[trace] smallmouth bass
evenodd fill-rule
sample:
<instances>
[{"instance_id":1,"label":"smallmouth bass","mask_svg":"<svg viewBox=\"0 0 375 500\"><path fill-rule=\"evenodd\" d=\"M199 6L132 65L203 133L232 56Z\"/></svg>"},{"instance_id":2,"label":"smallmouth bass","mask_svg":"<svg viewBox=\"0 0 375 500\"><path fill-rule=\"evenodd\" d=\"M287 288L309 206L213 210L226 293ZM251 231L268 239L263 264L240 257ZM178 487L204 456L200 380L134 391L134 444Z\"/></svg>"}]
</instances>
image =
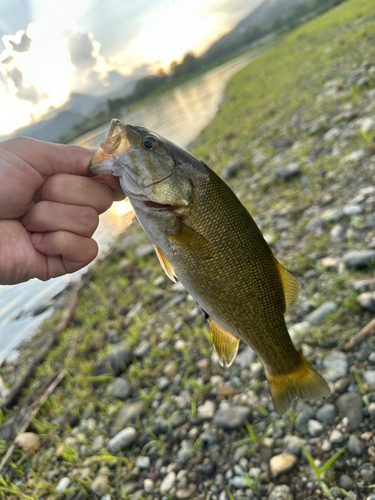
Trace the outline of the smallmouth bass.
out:
<instances>
[{"instance_id":1,"label":"smallmouth bass","mask_svg":"<svg viewBox=\"0 0 375 500\"><path fill-rule=\"evenodd\" d=\"M224 181L200 160L187 151L143 127L122 124L119 120L113 120L108 136L94 155L89 169L92 174L111 174L119 177L122 189L129 199L142 226L153 244L162 267L172 281L180 281L206 314L215 349L222 366L230 366L236 356L240 339L254 349L263 362L274 406L279 414L284 414L295 397L316 399L329 396L330 391L326 382L296 350L290 338L284 319L284 311L298 295L300 286L296 278L277 261L252 217Z\"/></svg>"}]
</instances>

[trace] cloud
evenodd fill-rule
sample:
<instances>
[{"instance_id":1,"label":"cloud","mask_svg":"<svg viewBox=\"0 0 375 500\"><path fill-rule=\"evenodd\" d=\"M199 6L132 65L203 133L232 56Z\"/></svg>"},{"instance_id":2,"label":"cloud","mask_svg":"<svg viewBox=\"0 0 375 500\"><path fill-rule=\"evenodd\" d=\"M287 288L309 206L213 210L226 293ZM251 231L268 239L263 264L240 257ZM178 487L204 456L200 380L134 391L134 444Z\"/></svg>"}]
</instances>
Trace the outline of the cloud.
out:
<instances>
[{"instance_id":1,"label":"cloud","mask_svg":"<svg viewBox=\"0 0 375 500\"><path fill-rule=\"evenodd\" d=\"M12 62L13 60L14 59L12 55L10 55L6 57L1 61L1 64L6 65Z\"/></svg>"},{"instance_id":2,"label":"cloud","mask_svg":"<svg viewBox=\"0 0 375 500\"><path fill-rule=\"evenodd\" d=\"M27 34L28 33L24 32L21 37L21 39L18 43L14 41L9 39L9 43L13 46L13 51L20 52L27 52L29 49L31 45L32 40L31 39Z\"/></svg>"},{"instance_id":3,"label":"cloud","mask_svg":"<svg viewBox=\"0 0 375 500\"><path fill-rule=\"evenodd\" d=\"M25 86L23 82L23 75L20 69L15 66L12 70L7 70L6 74L8 78L12 81L15 86L17 90L16 94L18 98L28 101L35 105L40 102L40 101L49 97L46 92L39 92L34 85Z\"/></svg>"},{"instance_id":4,"label":"cloud","mask_svg":"<svg viewBox=\"0 0 375 500\"><path fill-rule=\"evenodd\" d=\"M91 33L83 32L74 32L70 30L65 33L65 35L68 41L67 44L70 60L76 69L84 70L93 68L97 62L97 48L94 44L94 40Z\"/></svg>"}]
</instances>

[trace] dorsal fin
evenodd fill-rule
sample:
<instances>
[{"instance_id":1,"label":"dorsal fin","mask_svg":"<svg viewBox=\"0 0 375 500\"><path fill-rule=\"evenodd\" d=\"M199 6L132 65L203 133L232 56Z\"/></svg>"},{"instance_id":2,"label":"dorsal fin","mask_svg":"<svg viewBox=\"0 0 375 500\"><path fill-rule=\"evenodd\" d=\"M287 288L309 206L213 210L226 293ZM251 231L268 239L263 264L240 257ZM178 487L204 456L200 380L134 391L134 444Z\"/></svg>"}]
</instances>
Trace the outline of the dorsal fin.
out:
<instances>
[{"instance_id":1,"label":"dorsal fin","mask_svg":"<svg viewBox=\"0 0 375 500\"><path fill-rule=\"evenodd\" d=\"M210 326L210 332L213 339L213 343L221 365L224 366L230 366L233 362L236 356L238 349L240 339L229 333L219 326L215 321L208 317L209 328Z\"/></svg>"},{"instance_id":2,"label":"dorsal fin","mask_svg":"<svg viewBox=\"0 0 375 500\"><path fill-rule=\"evenodd\" d=\"M155 250L160 263L164 271L169 278L174 282L176 282L176 276L175 276L173 268L164 254L160 249L160 248L153 244Z\"/></svg>"},{"instance_id":3,"label":"dorsal fin","mask_svg":"<svg viewBox=\"0 0 375 500\"><path fill-rule=\"evenodd\" d=\"M288 271L275 259L275 263L282 282L284 293L286 308L287 309L292 302L296 299L300 292L301 286L296 277L294 276Z\"/></svg>"}]
</instances>

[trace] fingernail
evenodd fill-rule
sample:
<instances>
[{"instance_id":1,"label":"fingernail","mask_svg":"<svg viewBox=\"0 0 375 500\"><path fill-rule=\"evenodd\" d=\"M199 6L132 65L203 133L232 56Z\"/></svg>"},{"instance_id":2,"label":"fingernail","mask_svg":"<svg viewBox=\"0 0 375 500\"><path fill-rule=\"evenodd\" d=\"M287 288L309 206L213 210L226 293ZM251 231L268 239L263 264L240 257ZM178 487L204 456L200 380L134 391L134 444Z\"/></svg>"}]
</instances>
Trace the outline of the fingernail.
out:
<instances>
[{"instance_id":1,"label":"fingernail","mask_svg":"<svg viewBox=\"0 0 375 500\"><path fill-rule=\"evenodd\" d=\"M41 233L33 233L31 236L31 240L34 245L37 245L41 243L43 238L43 234Z\"/></svg>"}]
</instances>

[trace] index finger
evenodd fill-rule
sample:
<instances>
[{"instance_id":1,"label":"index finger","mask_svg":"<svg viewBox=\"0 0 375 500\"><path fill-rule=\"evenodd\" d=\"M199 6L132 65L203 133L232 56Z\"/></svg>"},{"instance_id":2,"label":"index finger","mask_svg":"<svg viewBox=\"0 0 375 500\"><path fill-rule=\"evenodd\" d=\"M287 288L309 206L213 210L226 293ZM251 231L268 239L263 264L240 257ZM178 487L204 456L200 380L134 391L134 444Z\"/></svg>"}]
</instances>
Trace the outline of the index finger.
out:
<instances>
[{"instance_id":1,"label":"index finger","mask_svg":"<svg viewBox=\"0 0 375 500\"><path fill-rule=\"evenodd\" d=\"M24 162L28 164L45 177L49 177L58 173L65 173L85 176L89 176L88 167L90 161L95 151L94 149L88 149L74 145L68 145L56 144L25 137L21 137L2 142L0 146L3 149L15 155Z\"/></svg>"}]
</instances>

